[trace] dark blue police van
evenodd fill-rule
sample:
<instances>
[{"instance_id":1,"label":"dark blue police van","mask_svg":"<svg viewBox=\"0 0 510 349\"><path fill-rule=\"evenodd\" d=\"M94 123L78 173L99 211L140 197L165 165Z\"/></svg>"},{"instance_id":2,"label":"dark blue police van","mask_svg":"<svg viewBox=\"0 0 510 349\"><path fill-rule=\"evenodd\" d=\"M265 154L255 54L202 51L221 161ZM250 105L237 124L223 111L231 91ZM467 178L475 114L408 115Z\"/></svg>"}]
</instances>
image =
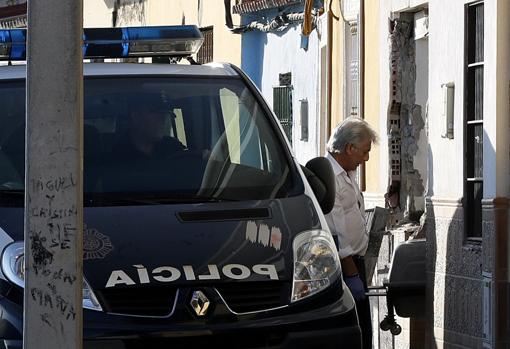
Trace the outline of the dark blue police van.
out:
<instances>
[{"instance_id":1,"label":"dark blue police van","mask_svg":"<svg viewBox=\"0 0 510 349\"><path fill-rule=\"evenodd\" d=\"M239 68L228 64L144 64L111 62L84 64L84 282L83 295L85 348L221 347L226 348L359 348L361 339L353 298L343 282L336 248L324 218L333 203L334 184L329 163L318 158L301 167L293 155L279 123L255 86ZM0 338L5 348L21 348L23 331L25 138L25 65L0 65ZM104 54L99 43L87 42L87 35L101 37L101 29L85 30L84 57L171 56L191 55L200 45L203 39L195 26L179 27L119 28L106 30L105 35L120 37L117 47L114 40L108 40ZM16 60L13 39L24 35L22 31L0 31L0 58ZM65 213L48 210L33 213L41 217Z\"/></svg>"}]
</instances>

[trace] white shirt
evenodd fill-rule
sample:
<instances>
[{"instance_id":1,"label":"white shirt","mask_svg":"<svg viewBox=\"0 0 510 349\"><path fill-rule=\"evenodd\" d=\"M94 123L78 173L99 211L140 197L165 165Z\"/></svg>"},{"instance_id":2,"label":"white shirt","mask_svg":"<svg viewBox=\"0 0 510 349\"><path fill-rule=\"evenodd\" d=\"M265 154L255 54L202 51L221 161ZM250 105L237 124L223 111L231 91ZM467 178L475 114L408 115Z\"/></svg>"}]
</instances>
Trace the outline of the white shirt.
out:
<instances>
[{"instance_id":1,"label":"white shirt","mask_svg":"<svg viewBox=\"0 0 510 349\"><path fill-rule=\"evenodd\" d=\"M363 198L358 185L355 179L355 170L347 173L334 158L331 154L327 153L326 157L331 163L335 177L336 187L335 201L334 206L331 212L325 216L327 222L332 234L338 236L339 250L338 252L341 259L352 255L365 255L368 245L368 235L365 229L365 211Z\"/></svg>"}]
</instances>

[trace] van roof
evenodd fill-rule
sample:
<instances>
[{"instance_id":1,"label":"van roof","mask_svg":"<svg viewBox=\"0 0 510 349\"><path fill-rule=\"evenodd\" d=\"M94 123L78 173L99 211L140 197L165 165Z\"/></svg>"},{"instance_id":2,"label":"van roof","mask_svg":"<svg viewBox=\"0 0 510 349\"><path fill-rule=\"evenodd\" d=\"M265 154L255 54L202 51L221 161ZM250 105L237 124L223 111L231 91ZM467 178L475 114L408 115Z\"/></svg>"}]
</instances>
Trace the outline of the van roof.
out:
<instances>
[{"instance_id":1,"label":"van roof","mask_svg":"<svg viewBox=\"0 0 510 349\"><path fill-rule=\"evenodd\" d=\"M239 76L236 71L230 64L222 63L210 63L202 65L170 64L161 64L149 63L145 64L135 63L84 63L84 76L117 76L140 75L176 75L199 76ZM11 66L0 66L0 80L15 79L20 79L25 78L26 72L26 64L16 64Z\"/></svg>"}]
</instances>

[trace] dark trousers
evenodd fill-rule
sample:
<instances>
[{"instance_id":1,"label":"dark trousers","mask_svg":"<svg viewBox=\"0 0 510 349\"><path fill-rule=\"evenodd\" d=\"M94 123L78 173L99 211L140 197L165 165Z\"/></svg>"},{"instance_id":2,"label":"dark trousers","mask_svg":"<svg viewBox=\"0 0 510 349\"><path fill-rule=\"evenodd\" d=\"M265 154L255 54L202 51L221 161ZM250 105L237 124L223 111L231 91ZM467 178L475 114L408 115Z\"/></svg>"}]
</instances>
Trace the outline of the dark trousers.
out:
<instances>
[{"instance_id":1,"label":"dark trousers","mask_svg":"<svg viewBox=\"0 0 510 349\"><path fill-rule=\"evenodd\" d=\"M367 297L362 301L356 301L356 306L360 325L362 333L363 349L368 349L372 348L372 332L371 315L369 298ZM367 291L366 269L365 268L364 258L359 256L353 256L353 260L358 270L361 279L365 287L365 291Z\"/></svg>"}]
</instances>

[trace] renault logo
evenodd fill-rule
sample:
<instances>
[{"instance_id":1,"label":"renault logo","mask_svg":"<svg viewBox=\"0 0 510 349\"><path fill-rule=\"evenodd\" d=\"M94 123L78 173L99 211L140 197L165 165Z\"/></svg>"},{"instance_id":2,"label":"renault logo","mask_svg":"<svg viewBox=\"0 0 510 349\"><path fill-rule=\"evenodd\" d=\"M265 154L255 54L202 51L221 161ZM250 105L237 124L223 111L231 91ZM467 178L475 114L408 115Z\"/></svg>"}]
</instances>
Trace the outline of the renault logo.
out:
<instances>
[{"instance_id":1,"label":"renault logo","mask_svg":"<svg viewBox=\"0 0 510 349\"><path fill-rule=\"evenodd\" d=\"M202 291L194 291L192 295L192 296L190 304L197 316L202 316L206 315L208 309L210 304L210 301Z\"/></svg>"}]
</instances>

